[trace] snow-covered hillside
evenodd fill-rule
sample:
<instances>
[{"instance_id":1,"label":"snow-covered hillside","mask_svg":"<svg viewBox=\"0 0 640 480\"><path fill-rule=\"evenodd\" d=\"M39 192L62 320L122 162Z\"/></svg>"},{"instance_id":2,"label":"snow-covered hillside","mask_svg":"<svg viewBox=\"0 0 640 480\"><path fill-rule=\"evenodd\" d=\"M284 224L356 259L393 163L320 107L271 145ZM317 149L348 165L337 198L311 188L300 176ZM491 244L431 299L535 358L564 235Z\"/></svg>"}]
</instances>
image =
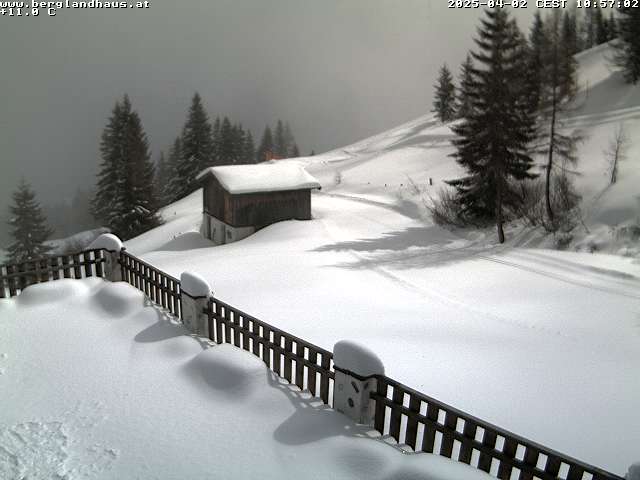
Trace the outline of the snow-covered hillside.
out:
<instances>
[{"instance_id":1,"label":"snow-covered hillside","mask_svg":"<svg viewBox=\"0 0 640 480\"><path fill-rule=\"evenodd\" d=\"M583 196L585 220L572 245L582 252L559 252L541 247L553 245L553 239L518 224L509 225L507 245L496 245L492 229L485 232L450 232L433 225L424 214L423 200L436 193L445 181L462 173L450 157L452 132L428 115L358 143L322 155L292 160L303 164L322 182L323 192L312 195L314 221L278 223L236 244L209 248L198 234L201 191L165 209L168 224L127 243L128 249L175 276L190 268L210 280L218 297L270 323L327 348L343 338L362 340L381 356L391 376L444 401L559 450L620 473L633 461L640 443L640 419L636 414L640 398L640 325L637 314L640 297L640 266L637 240L622 235L620 227L637 223L640 143L632 143L640 129L640 95L637 87L627 86L607 67L608 46L580 54L580 105L567 122L567 129L580 128L585 138L579 149L581 175L575 180ZM622 121L632 141L626 161L620 164L620 181L610 188L603 151L614 128ZM623 253L626 257L584 251Z\"/></svg>"},{"instance_id":2,"label":"snow-covered hillside","mask_svg":"<svg viewBox=\"0 0 640 480\"><path fill-rule=\"evenodd\" d=\"M577 144L578 157L577 174L573 179L582 198L584 224L573 233L574 240L567 248L583 251L598 251L636 257L640 255L640 164L640 105L640 87L624 83L621 73L612 66L613 51L608 43L576 55L578 66L579 92L573 105L562 121L564 133L579 135L583 140ZM320 156L301 159L310 171L322 179L324 191L336 194L352 195L395 205L410 215L428 216L423 205L436 197L445 180L459 177L463 172L449 155L453 150L450 141L453 135L450 129L436 121L432 115L426 115L392 130ZM609 185L610 169L605 152L619 127L624 128L628 141L625 158L619 165L619 180L614 186ZM530 245L554 246L553 239L541 233L529 239Z\"/></svg>"}]
</instances>

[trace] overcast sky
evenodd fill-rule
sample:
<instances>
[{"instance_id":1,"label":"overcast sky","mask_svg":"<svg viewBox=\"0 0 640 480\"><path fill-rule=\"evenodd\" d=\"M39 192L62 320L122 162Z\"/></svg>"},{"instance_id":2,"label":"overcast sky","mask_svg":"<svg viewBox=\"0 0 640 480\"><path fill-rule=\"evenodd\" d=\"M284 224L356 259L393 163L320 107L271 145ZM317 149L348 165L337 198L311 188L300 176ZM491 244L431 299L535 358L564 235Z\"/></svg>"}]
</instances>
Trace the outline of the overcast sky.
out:
<instances>
[{"instance_id":1,"label":"overcast sky","mask_svg":"<svg viewBox=\"0 0 640 480\"><path fill-rule=\"evenodd\" d=\"M116 99L127 93L142 119L154 157L168 146L181 129L191 96L199 90L211 117L226 115L250 128L257 142L265 126L279 118L289 121L303 154L314 148L317 153L354 142L430 111L433 86L439 65L447 61L455 73L472 43L481 10L448 10L446 0L216 0L180 1L152 0L148 9L104 10L58 10L56 17L48 17L44 11L36 18L0 16L0 219L6 215L11 193L22 175L35 186L42 203L71 197L78 186L92 186L99 161L98 148L100 135ZM533 9L518 12L519 24L528 30Z\"/></svg>"}]
</instances>

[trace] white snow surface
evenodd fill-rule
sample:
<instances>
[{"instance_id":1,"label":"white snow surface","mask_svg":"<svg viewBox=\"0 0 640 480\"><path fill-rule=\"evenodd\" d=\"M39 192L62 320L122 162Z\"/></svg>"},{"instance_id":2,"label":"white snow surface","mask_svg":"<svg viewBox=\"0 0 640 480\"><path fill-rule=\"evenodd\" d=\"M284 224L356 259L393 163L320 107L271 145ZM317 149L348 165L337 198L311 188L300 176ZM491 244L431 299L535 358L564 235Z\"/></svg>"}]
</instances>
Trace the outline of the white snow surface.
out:
<instances>
[{"instance_id":1,"label":"white snow surface","mask_svg":"<svg viewBox=\"0 0 640 480\"><path fill-rule=\"evenodd\" d=\"M104 227L93 229L80 232L65 238L50 240L45 243L51 247L50 255L60 255L70 253L75 253L87 249L92 242L101 235L109 232L109 229Z\"/></svg>"},{"instance_id":2,"label":"white snow surface","mask_svg":"<svg viewBox=\"0 0 640 480\"><path fill-rule=\"evenodd\" d=\"M197 176L198 180L209 174L214 175L221 184L229 193L237 194L307 189L316 189L321 188L321 184L298 163L290 161L273 161L275 162L252 165L239 165L212 167L206 169Z\"/></svg>"},{"instance_id":3,"label":"white snow surface","mask_svg":"<svg viewBox=\"0 0 640 480\"><path fill-rule=\"evenodd\" d=\"M384 376L384 365L378 356L366 346L354 341L346 340L336 342L333 349L334 359L334 365L343 369L348 370L362 376L367 376L379 374Z\"/></svg>"},{"instance_id":4,"label":"white snow surface","mask_svg":"<svg viewBox=\"0 0 640 480\"><path fill-rule=\"evenodd\" d=\"M189 334L183 327L146 302L142 294L124 283L113 284L95 278L83 280L61 280L28 287L19 297L0 301L0 364L7 371L0 378L0 473L2 480L101 479L242 479L259 478L362 479L401 480L427 478L437 480L490 478L479 470L432 455L403 455L399 450L371 436L369 431L282 382L255 356L229 345L213 346Z\"/></svg>"},{"instance_id":5,"label":"white snow surface","mask_svg":"<svg viewBox=\"0 0 640 480\"><path fill-rule=\"evenodd\" d=\"M182 272L180 279L181 290L193 297L208 296L213 292L207 280L200 275L190 272Z\"/></svg>"},{"instance_id":6,"label":"white snow surface","mask_svg":"<svg viewBox=\"0 0 640 480\"><path fill-rule=\"evenodd\" d=\"M91 250L92 249L103 249L114 252L119 252L123 245L121 240L114 234L109 233L107 234L102 234L91 243L87 248Z\"/></svg>"},{"instance_id":7,"label":"white snow surface","mask_svg":"<svg viewBox=\"0 0 640 480\"><path fill-rule=\"evenodd\" d=\"M291 221L274 224L235 244L194 249L188 241L170 251L163 247L168 236L185 236L184 225L201 213L201 194L197 193L166 208L164 214L177 228L167 224L127 243L128 249L175 276L186 270L199 273L215 287L217 297L256 317L327 349L344 339L357 340L379 355L389 376L438 399L550 447L621 475L635 459L640 441L640 380L640 243L633 226L640 225L640 167L640 87L624 84L619 73L607 63L611 48L603 46L578 55L581 91L576 109L563 121L566 131L581 130L584 140L579 145L576 184L583 196L584 227L579 225L566 251L555 251L555 238L516 222L507 226L507 244L497 245L494 229L446 231L430 222L424 206L446 181L463 173L451 157L453 132L428 114L388 131L326 154L278 162L302 164L322 183L322 191L312 194L312 221ZM615 185L608 185L608 166L603 152L616 127L622 122L632 140ZM196 239L199 222L188 230Z\"/></svg>"},{"instance_id":8,"label":"white snow surface","mask_svg":"<svg viewBox=\"0 0 640 480\"><path fill-rule=\"evenodd\" d=\"M345 339L355 339L377 354L389 376L438 399L557 450L622 475L636 459L640 440L640 309L640 193L640 141L640 86L624 85L619 72L609 66L610 48L606 45L578 55L581 92L575 108L563 122L566 133L581 130L584 140L578 146L577 186L583 197L584 226L577 227L566 251L556 251L554 238L515 222L507 226L507 244L497 245L493 229L448 231L431 223L423 206L449 180L463 173L451 157L453 132L429 114L388 131L326 154L277 162L304 166L322 185L322 193L312 194L313 220L280 222L234 244L215 246L200 235L203 196L200 190L162 210L165 224L126 243L127 250L178 278L183 271L196 272L215 287L217 297L256 317L325 348ZM70 471L78 463L105 465L125 478L168 477L211 469L209 458L220 459L239 478L249 471L250 461L275 462L283 478L316 472L312 466L341 469L333 478L366 471L373 478L422 478L411 462L436 461L425 455L385 457L378 442L362 439L325 412L306 408L309 402L282 389L255 359L229 346L193 349L193 342L151 307L143 308L142 296L124 284L98 288L90 282L59 281L60 289L44 284L30 287L16 300L0 302L0 351L10 354L0 364L0 400L4 445L14 462L18 448L11 442L20 437L51 446L51 465L61 461L65 450ZM107 405L93 461L74 461L72 438L86 437L69 418L92 417L84 399L75 415L70 397L84 392ZM617 125L623 125L632 140L615 185L610 185L604 151ZM229 442L215 436L217 427L232 418L237 437ZM334 457L314 456L313 452L326 448ZM164 457L175 450L190 461ZM108 449L118 452L116 461L109 461ZM181 438L182 424L193 431ZM84 285L82 293L68 285ZM297 435L282 434L292 427Z\"/></svg>"}]
</instances>

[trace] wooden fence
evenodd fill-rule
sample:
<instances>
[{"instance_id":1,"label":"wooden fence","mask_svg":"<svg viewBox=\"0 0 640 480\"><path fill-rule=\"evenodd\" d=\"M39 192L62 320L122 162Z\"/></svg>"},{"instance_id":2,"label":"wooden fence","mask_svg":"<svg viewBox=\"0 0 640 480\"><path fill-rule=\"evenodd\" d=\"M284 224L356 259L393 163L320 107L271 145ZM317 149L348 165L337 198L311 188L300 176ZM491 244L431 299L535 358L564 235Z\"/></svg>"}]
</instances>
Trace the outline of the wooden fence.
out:
<instances>
[{"instance_id":1,"label":"wooden fence","mask_svg":"<svg viewBox=\"0 0 640 480\"><path fill-rule=\"evenodd\" d=\"M413 450L441 455L475 467L501 479L540 480L623 480L620 477L533 442L461 411L423 394L385 376L377 376L377 392L370 394L376 405L374 428L383 435L390 435L396 442L410 446Z\"/></svg>"},{"instance_id":2,"label":"wooden fence","mask_svg":"<svg viewBox=\"0 0 640 480\"><path fill-rule=\"evenodd\" d=\"M8 298L18 294L29 285L65 278L84 278L93 276L104 277L103 264L105 260L103 250L88 250L74 254L53 256L16 264L10 264L0 265L0 298Z\"/></svg>"},{"instance_id":3,"label":"wooden fence","mask_svg":"<svg viewBox=\"0 0 640 480\"><path fill-rule=\"evenodd\" d=\"M181 308L181 296L180 281L121 249L119 260L123 280L141 291L152 301L163 308L168 310L177 318L182 319Z\"/></svg>"},{"instance_id":4,"label":"wooden fence","mask_svg":"<svg viewBox=\"0 0 640 480\"><path fill-rule=\"evenodd\" d=\"M555 451L500 428L414 390L384 375L375 375L378 389L370 395L375 404L374 428L382 435L413 451L437 454L473 466L499 479L538 480L624 480L623 478ZM253 317L211 296L203 313L207 316L209 339L219 344L228 343L258 356L269 369L290 383L318 398L328 405L332 406L335 371L332 353ZM18 265L3 265L0 269L0 298L16 295L29 284L63 278L81 278L89 276L104 276L102 265L105 261L103 250L91 250L72 255L54 257ZM168 310L178 318L182 318L180 281L123 250L118 255L123 280L143 292L151 301Z\"/></svg>"},{"instance_id":5,"label":"wooden fence","mask_svg":"<svg viewBox=\"0 0 640 480\"><path fill-rule=\"evenodd\" d=\"M333 358L332 353L246 314L211 296L205 311L208 317L209 338L216 343L228 343L252 353L262 359L266 366L282 378L304 390L308 390L312 395L321 398L324 403L331 405L334 379Z\"/></svg>"}]
</instances>

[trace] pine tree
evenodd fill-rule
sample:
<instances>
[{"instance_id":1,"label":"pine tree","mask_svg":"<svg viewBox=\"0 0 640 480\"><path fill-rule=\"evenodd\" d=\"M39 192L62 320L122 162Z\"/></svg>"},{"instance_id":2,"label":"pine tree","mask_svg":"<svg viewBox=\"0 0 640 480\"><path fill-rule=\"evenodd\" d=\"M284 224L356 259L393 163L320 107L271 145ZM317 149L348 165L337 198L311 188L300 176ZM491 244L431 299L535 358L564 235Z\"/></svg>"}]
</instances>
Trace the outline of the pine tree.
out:
<instances>
[{"instance_id":1,"label":"pine tree","mask_svg":"<svg viewBox=\"0 0 640 480\"><path fill-rule=\"evenodd\" d=\"M471 86L473 80L472 76L473 62L470 54L468 54L465 61L461 66L460 75L460 87L458 90L458 95L457 114L459 118L466 118L471 114L472 108L472 101L470 97Z\"/></svg>"},{"instance_id":2,"label":"pine tree","mask_svg":"<svg viewBox=\"0 0 640 480\"><path fill-rule=\"evenodd\" d=\"M578 41L578 37L576 15L574 11L568 11L570 10L564 12L562 23L562 37L567 51L570 55L574 55L580 51Z\"/></svg>"},{"instance_id":3,"label":"pine tree","mask_svg":"<svg viewBox=\"0 0 640 480\"><path fill-rule=\"evenodd\" d=\"M17 191L12 196L14 204L10 206L10 219L8 223L12 229L11 234L14 241L8 248L8 258L10 263L19 263L44 257L48 254L51 248L44 243L53 232L47 225L46 219L31 187L22 179Z\"/></svg>"},{"instance_id":4,"label":"pine tree","mask_svg":"<svg viewBox=\"0 0 640 480\"><path fill-rule=\"evenodd\" d=\"M284 126L284 135L286 150L286 157L295 157L299 156L299 150L296 155L293 147L297 147L295 139L289 124L287 121Z\"/></svg>"},{"instance_id":5,"label":"pine tree","mask_svg":"<svg viewBox=\"0 0 640 480\"><path fill-rule=\"evenodd\" d=\"M278 120L274 134L273 143L273 154L279 159L286 158L288 153L287 148L287 139L286 139L284 126L281 120Z\"/></svg>"},{"instance_id":6,"label":"pine tree","mask_svg":"<svg viewBox=\"0 0 640 480\"><path fill-rule=\"evenodd\" d=\"M517 208L520 202L512 182L536 177L529 171L534 163L528 153L528 146L534 134L534 119L531 113L525 84L521 80L526 65L523 50L525 42L514 21L510 20L506 11L498 8L487 11L475 40L479 52L472 52L474 60L479 63L479 68L473 68L470 95L472 106L471 113L452 129L459 137L453 141L457 151L452 155L467 172L465 177L448 182L457 189L456 201L460 204L462 216L469 220L491 220L495 222L500 243L504 242L503 224L505 207Z\"/></svg>"},{"instance_id":7,"label":"pine tree","mask_svg":"<svg viewBox=\"0 0 640 480\"><path fill-rule=\"evenodd\" d=\"M157 163L156 170L157 174L155 183L156 191L156 195L160 206L163 206L169 203L172 199L170 195L170 188L169 188L171 177L171 171L169 162L165 157L164 151L161 151Z\"/></svg>"},{"instance_id":8,"label":"pine tree","mask_svg":"<svg viewBox=\"0 0 640 480\"><path fill-rule=\"evenodd\" d=\"M90 211L94 218L99 221L107 223L113 207L114 196L120 187L119 183L120 173L123 167L121 155L122 147L123 112L120 102L116 101L112 114L102 134L100 146L100 151L102 160L97 182L95 195L91 202Z\"/></svg>"},{"instance_id":9,"label":"pine tree","mask_svg":"<svg viewBox=\"0 0 640 480\"><path fill-rule=\"evenodd\" d=\"M234 164L239 164L243 163L243 159L245 142L245 133L241 123L233 126L233 160Z\"/></svg>"},{"instance_id":10,"label":"pine tree","mask_svg":"<svg viewBox=\"0 0 640 480\"><path fill-rule=\"evenodd\" d=\"M160 221L156 213L158 205L155 187L154 166L150 159L148 142L138 115L132 108L129 98L126 94L121 103L117 101L110 120L103 133L101 145L102 163L98 178L96 195L92 202L92 211L96 219L109 228L117 235L124 239L130 238L158 225Z\"/></svg>"},{"instance_id":11,"label":"pine tree","mask_svg":"<svg viewBox=\"0 0 640 480\"><path fill-rule=\"evenodd\" d=\"M584 10L584 15L582 23L582 39L583 49L587 49L591 48L595 46L596 36L595 13L593 8L588 8Z\"/></svg>"},{"instance_id":12,"label":"pine tree","mask_svg":"<svg viewBox=\"0 0 640 480\"><path fill-rule=\"evenodd\" d=\"M608 41L609 37L609 33L608 22L604 16L601 8L596 8L594 13L595 33L595 44L598 45L602 44Z\"/></svg>"},{"instance_id":13,"label":"pine tree","mask_svg":"<svg viewBox=\"0 0 640 480\"><path fill-rule=\"evenodd\" d=\"M291 146L289 157L291 158L295 158L300 157L300 152L297 144L294 142L292 148Z\"/></svg>"},{"instance_id":14,"label":"pine tree","mask_svg":"<svg viewBox=\"0 0 640 480\"><path fill-rule=\"evenodd\" d=\"M219 165L232 165L234 162L234 134L232 125L228 117L225 116L222 122L220 130L218 147Z\"/></svg>"},{"instance_id":15,"label":"pine tree","mask_svg":"<svg viewBox=\"0 0 640 480\"><path fill-rule=\"evenodd\" d=\"M444 123L451 121L455 118L455 103L456 99L455 94L455 87L453 82L453 78L446 64L444 64L440 69L438 81L434 87L436 89L432 112L435 112L440 121Z\"/></svg>"},{"instance_id":16,"label":"pine tree","mask_svg":"<svg viewBox=\"0 0 640 480\"><path fill-rule=\"evenodd\" d=\"M212 128L209 121L209 118L203 106L201 98L197 92L193 97L192 101L182 133L183 165L180 170L180 174L183 182L187 185L186 191L189 193L197 188L196 176L203 170L212 165L214 158L214 148Z\"/></svg>"},{"instance_id":17,"label":"pine tree","mask_svg":"<svg viewBox=\"0 0 640 480\"><path fill-rule=\"evenodd\" d=\"M268 126L266 126L258 149L256 153L256 163L260 163L265 161L272 155L274 151L273 138L271 130Z\"/></svg>"},{"instance_id":18,"label":"pine tree","mask_svg":"<svg viewBox=\"0 0 640 480\"><path fill-rule=\"evenodd\" d=\"M618 34L617 23L613 11L610 14L610 15L608 23L609 29L609 36L608 40L613 40L617 38Z\"/></svg>"},{"instance_id":19,"label":"pine tree","mask_svg":"<svg viewBox=\"0 0 640 480\"><path fill-rule=\"evenodd\" d=\"M212 131L213 155L212 165L221 165L220 150L221 125L221 121L219 115L215 120Z\"/></svg>"},{"instance_id":20,"label":"pine tree","mask_svg":"<svg viewBox=\"0 0 640 480\"><path fill-rule=\"evenodd\" d=\"M113 229L121 238L126 239L132 238L160 224L160 219L157 212L159 202L154 188L155 169L150 157L148 141L139 116L136 111L131 111L126 130L126 150L127 154L124 175L124 184L123 207L117 222L113 224Z\"/></svg>"},{"instance_id":21,"label":"pine tree","mask_svg":"<svg viewBox=\"0 0 640 480\"><path fill-rule=\"evenodd\" d=\"M618 9L619 14L617 21L618 40L614 44L616 49L615 60L616 64L623 69L625 80L629 83L636 84L640 78L640 9L631 7L622 7Z\"/></svg>"},{"instance_id":22,"label":"pine tree","mask_svg":"<svg viewBox=\"0 0 640 480\"><path fill-rule=\"evenodd\" d=\"M167 185L167 189L165 196L169 199L169 203L178 200L187 194L186 191L185 186L178 171L182 163L183 154L182 149L182 142L180 137L176 137L172 146L169 151L168 162L167 160L169 176Z\"/></svg>"},{"instance_id":23,"label":"pine tree","mask_svg":"<svg viewBox=\"0 0 640 480\"><path fill-rule=\"evenodd\" d=\"M250 164L255 163L255 149L253 137L250 130L247 130L244 140L243 153L243 158L242 163L246 164Z\"/></svg>"},{"instance_id":24,"label":"pine tree","mask_svg":"<svg viewBox=\"0 0 640 480\"><path fill-rule=\"evenodd\" d=\"M524 80L526 82L529 93L530 108L534 111L538 110L540 105L542 90L544 59L543 60L544 53L548 47L548 40L545 33L544 23L541 15L538 10L535 14L533 24L530 32L529 39L530 48L528 58L529 58L527 74Z\"/></svg>"}]
</instances>

